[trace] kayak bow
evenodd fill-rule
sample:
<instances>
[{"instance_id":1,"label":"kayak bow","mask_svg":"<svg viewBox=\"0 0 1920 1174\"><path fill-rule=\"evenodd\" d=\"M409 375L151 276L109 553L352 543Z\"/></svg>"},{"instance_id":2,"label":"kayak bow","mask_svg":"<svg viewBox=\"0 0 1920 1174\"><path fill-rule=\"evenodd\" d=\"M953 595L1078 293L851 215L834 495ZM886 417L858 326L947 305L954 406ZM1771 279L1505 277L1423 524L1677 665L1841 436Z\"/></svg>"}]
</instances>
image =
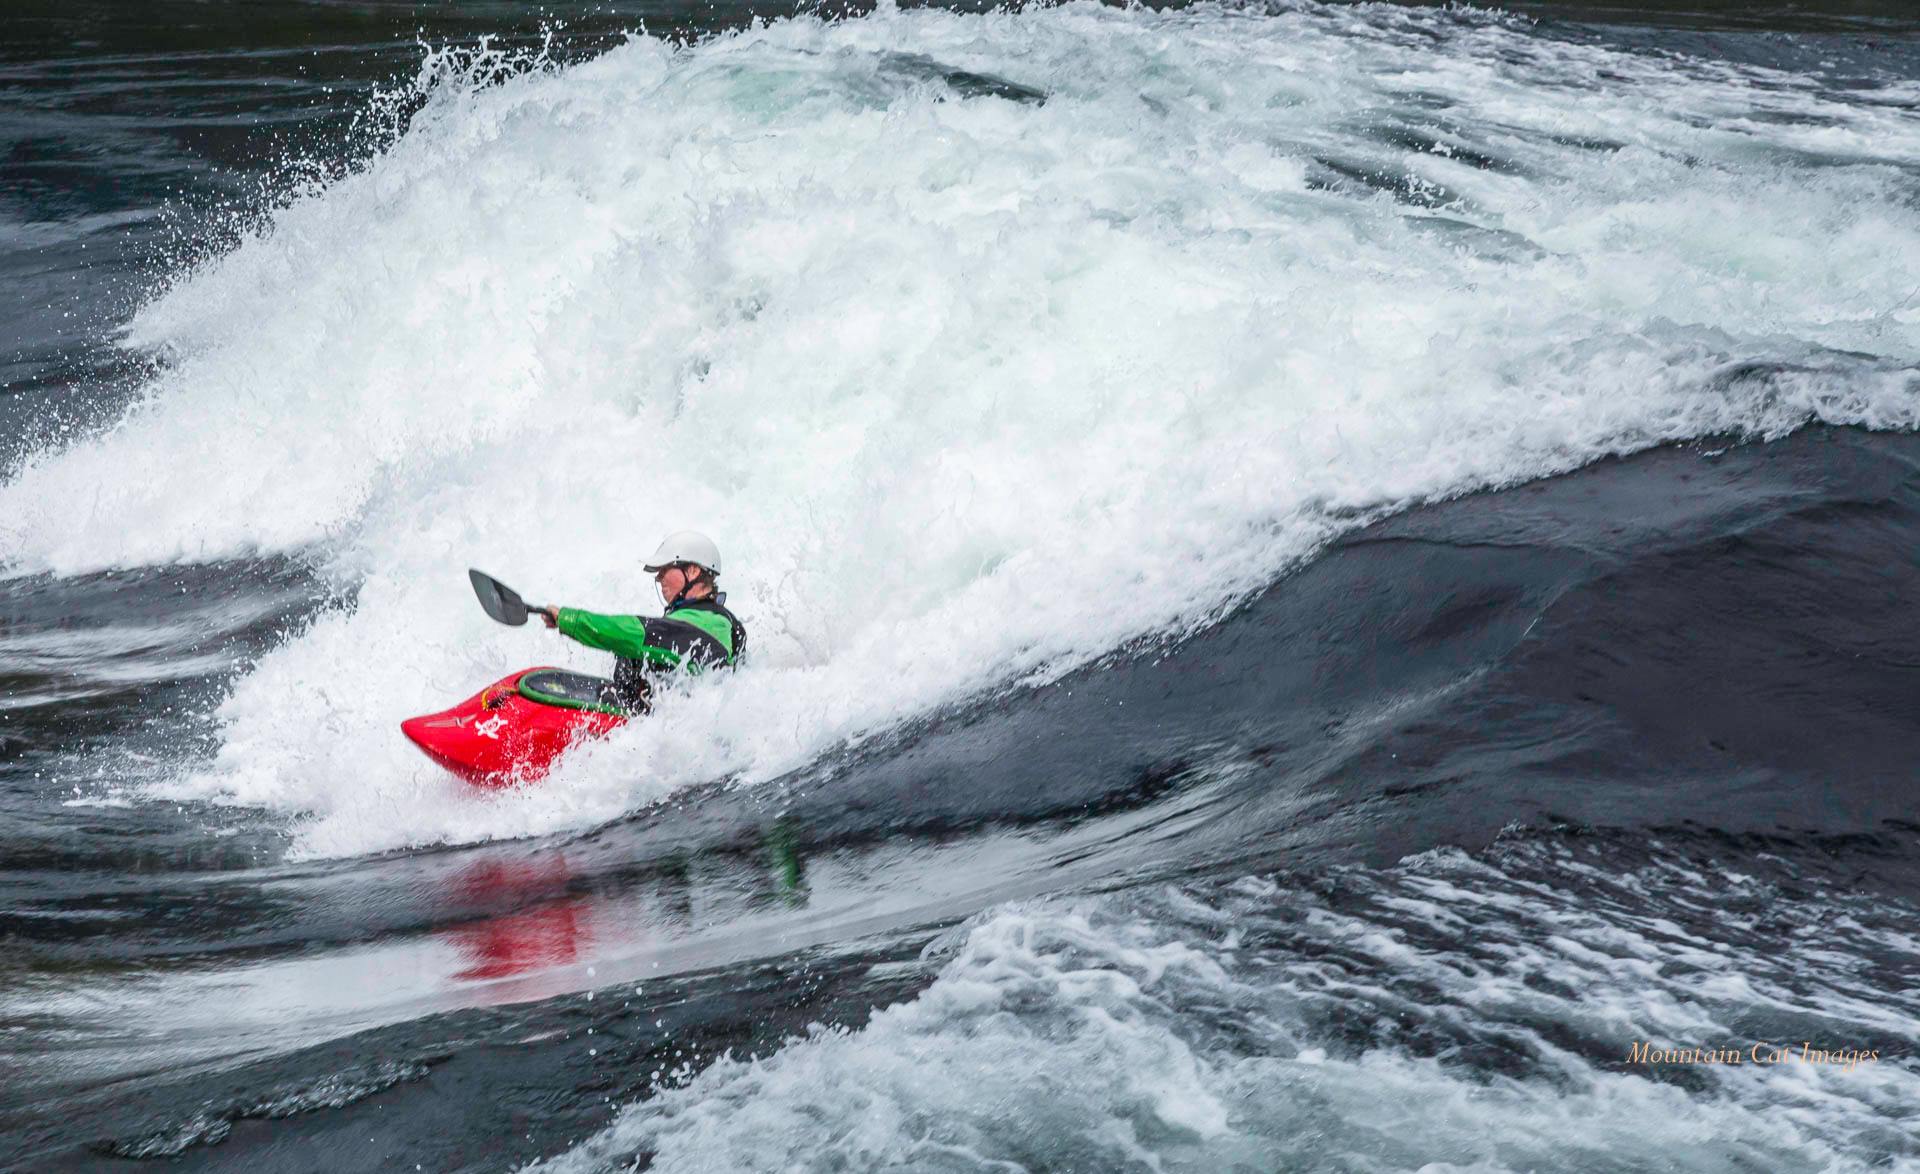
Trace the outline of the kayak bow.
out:
<instances>
[{"instance_id":1,"label":"kayak bow","mask_svg":"<svg viewBox=\"0 0 1920 1174\"><path fill-rule=\"evenodd\" d=\"M401 731L434 761L475 786L499 788L542 778L569 748L581 739L602 736L625 723L629 715L609 702L610 681L548 666L515 672L447 710L403 720Z\"/></svg>"}]
</instances>

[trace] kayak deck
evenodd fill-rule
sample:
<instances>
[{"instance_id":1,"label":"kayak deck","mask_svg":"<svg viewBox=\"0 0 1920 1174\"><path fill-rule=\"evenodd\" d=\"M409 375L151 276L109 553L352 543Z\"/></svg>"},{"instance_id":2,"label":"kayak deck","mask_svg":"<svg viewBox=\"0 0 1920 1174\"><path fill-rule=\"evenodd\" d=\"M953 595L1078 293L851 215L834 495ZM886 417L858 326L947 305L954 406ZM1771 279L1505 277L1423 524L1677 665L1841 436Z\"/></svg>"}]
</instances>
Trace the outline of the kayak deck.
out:
<instances>
[{"instance_id":1,"label":"kayak deck","mask_svg":"<svg viewBox=\"0 0 1920 1174\"><path fill-rule=\"evenodd\" d=\"M473 785L489 788L505 787L542 778L571 746L585 738L602 736L628 721L629 716L610 703L611 681L548 666L517 671L446 710L403 720L401 731L435 762Z\"/></svg>"}]
</instances>

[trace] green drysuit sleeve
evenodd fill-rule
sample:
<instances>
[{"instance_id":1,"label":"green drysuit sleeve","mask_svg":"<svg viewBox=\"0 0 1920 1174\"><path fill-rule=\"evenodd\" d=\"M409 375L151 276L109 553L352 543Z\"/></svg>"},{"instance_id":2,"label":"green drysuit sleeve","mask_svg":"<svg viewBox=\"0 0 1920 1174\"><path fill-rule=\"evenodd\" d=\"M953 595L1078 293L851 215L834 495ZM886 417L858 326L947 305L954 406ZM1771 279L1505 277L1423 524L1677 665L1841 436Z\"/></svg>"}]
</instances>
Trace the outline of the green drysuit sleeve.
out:
<instances>
[{"instance_id":1,"label":"green drysuit sleeve","mask_svg":"<svg viewBox=\"0 0 1920 1174\"><path fill-rule=\"evenodd\" d=\"M693 608L681 608L660 619L598 613L574 608L559 608L557 626L561 633L581 643L659 668L676 668L684 662L696 670L706 665L731 663L734 650L732 624L723 616Z\"/></svg>"},{"instance_id":2,"label":"green drysuit sleeve","mask_svg":"<svg viewBox=\"0 0 1920 1174\"><path fill-rule=\"evenodd\" d=\"M638 616L601 614L581 609L563 607L558 610L558 630L564 635L584 645L634 659L652 659L650 648L644 621Z\"/></svg>"}]
</instances>

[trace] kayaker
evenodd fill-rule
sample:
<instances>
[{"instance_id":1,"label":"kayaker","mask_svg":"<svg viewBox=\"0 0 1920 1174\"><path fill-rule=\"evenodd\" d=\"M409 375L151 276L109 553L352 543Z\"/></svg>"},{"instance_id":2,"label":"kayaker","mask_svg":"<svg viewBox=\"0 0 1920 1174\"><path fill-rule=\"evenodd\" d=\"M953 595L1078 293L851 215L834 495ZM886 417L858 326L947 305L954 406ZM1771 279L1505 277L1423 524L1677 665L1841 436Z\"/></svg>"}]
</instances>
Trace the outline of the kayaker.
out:
<instances>
[{"instance_id":1,"label":"kayaker","mask_svg":"<svg viewBox=\"0 0 1920 1174\"><path fill-rule=\"evenodd\" d=\"M529 609L542 616L548 627L582 644L616 654L613 686L616 704L642 712L648 708L652 679L660 674L678 670L693 672L734 665L744 649L745 633L740 621L725 607L725 593L716 589L722 563L716 545L702 533L689 530L668 535L642 569L653 574L665 610L661 618L597 613L578 608L547 606Z\"/></svg>"}]
</instances>

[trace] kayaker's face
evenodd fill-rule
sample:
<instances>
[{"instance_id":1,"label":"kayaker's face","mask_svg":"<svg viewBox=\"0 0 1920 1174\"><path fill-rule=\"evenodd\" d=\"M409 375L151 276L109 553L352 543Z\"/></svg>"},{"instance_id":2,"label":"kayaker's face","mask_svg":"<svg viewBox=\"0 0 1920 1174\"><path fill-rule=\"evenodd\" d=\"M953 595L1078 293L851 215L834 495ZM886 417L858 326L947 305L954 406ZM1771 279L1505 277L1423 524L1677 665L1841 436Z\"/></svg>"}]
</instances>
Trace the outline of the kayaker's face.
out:
<instances>
[{"instance_id":1,"label":"kayaker's face","mask_svg":"<svg viewBox=\"0 0 1920 1174\"><path fill-rule=\"evenodd\" d=\"M669 566L658 572L655 577L656 582L663 604L672 601L686 588L691 576L690 568L682 566Z\"/></svg>"},{"instance_id":2,"label":"kayaker's face","mask_svg":"<svg viewBox=\"0 0 1920 1174\"><path fill-rule=\"evenodd\" d=\"M669 566L656 573L655 581L663 601L673 599L685 586L687 576L683 567Z\"/></svg>"}]
</instances>

